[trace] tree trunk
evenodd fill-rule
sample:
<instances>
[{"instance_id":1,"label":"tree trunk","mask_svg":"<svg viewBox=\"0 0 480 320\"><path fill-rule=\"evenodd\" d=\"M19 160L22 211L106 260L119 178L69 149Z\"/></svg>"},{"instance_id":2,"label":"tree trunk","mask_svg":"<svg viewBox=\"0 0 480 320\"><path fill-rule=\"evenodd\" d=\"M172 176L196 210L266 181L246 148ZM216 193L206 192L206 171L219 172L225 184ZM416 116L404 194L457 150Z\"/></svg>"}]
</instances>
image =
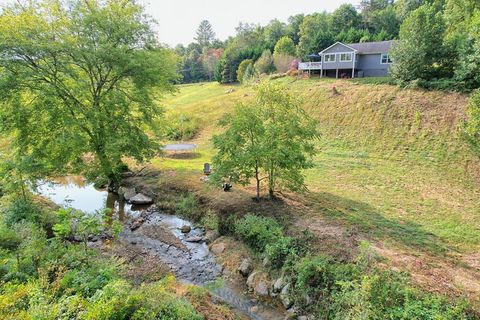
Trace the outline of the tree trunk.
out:
<instances>
[{"instance_id":1,"label":"tree trunk","mask_svg":"<svg viewBox=\"0 0 480 320\"><path fill-rule=\"evenodd\" d=\"M256 186L256 200L259 201L260 201L260 185L259 170L257 166L255 169Z\"/></svg>"}]
</instances>

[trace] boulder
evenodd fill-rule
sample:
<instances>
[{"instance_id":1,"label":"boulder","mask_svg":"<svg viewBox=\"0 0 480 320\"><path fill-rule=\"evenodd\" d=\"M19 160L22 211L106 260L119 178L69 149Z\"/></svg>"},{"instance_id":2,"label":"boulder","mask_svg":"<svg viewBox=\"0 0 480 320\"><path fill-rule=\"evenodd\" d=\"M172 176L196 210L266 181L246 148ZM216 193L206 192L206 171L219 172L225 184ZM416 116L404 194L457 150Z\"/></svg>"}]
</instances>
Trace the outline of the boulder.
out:
<instances>
[{"instance_id":1,"label":"boulder","mask_svg":"<svg viewBox=\"0 0 480 320\"><path fill-rule=\"evenodd\" d=\"M272 292L275 293L280 293L283 288L286 284L285 280L283 278L279 278L274 282Z\"/></svg>"},{"instance_id":2,"label":"boulder","mask_svg":"<svg viewBox=\"0 0 480 320\"><path fill-rule=\"evenodd\" d=\"M239 273L245 277L247 277L253 269L252 263L250 259L249 260L248 258L243 260L237 270Z\"/></svg>"},{"instance_id":3,"label":"boulder","mask_svg":"<svg viewBox=\"0 0 480 320\"><path fill-rule=\"evenodd\" d=\"M256 295L260 297L267 297L269 294L268 284L267 282L262 280L257 283L254 289L255 296Z\"/></svg>"},{"instance_id":4,"label":"boulder","mask_svg":"<svg viewBox=\"0 0 480 320\"><path fill-rule=\"evenodd\" d=\"M255 284L255 280L258 274L258 272L253 272L248 276L246 284L249 290L252 291L253 291Z\"/></svg>"},{"instance_id":5,"label":"boulder","mask_svg":"<svg viewBox=\"0 0 480 320\"><path fill-rule=\"evenodd\" d=\"M269 268L271 266L271 262L268 256L265 256L263 260L262 264L264 268Z\"/></svg>"},{"instance_id":6,"label":"boulder","mask_svg":"<svg viewBox=\"0 0 480 320\"><path fill-rule=\"evenodd\" d=\"M290 292L290 285L288 282L282 289L280 293L280 299L283 305L286 309L288 309L293 305L293 301L292 300L289 296Z\"/></svg>"},{"instance_id":7,"label":"boulder","mask_svg":"<svg viewBox=\"0 0 480 320\"><path fill-rule=\"evenodd\" d=\"M135 188L132 188L120 187L118 191L119 195L123 196L123 197L126 201L130 201L130 199L137 195Z\"/></svg>"},{"instance_id":8,"label":"boulder","mask_svg":"<svg viewBox=\"0 0 480 320\"><path fill-rule=\"evenodd\" d=\"M211 251L216 255L222 254L225 251L226 247L226 245L227 244L219 242L221 243L217 243L213 245L212 244Z\"/></svg>"},{"instance_id":9,"label":"boulder","mask_svg":"<svg viewBox=\"0 0 480 320\"><path fill-rule=\"evenodd\" d=\"M185 240L186 242L197 243L203 241L203 237L199 236L194 236L190 237Z\"/></svg>"},{"instance_id":10,"label":"boulder","mask_svg":"<svg viewBox=\"0 0 480 320\"><path fill-rule=\"evenodd\" d=\"M133 197L128 200L131 204L144 205L152 204L153 203L153 199L140 193L138 193Z\"/></svg>"},{"instance_id":11,"label":"boulder","mask_svg":"<svg viewBox=\"0 0 480 320\"><path fill-rule=\"evenodd\" d=\"M205 234L205 240L207 244L213 243L214 241L220 237L220 235L218 231L214 230L207 230Z\"/></svg>"},{"instance_id":12,"label":"boulder","mask_svg":"<svg viewBox=\"0 0 480 320\"><path fill-rule=\"evenodd\" d=\"M130 228L133 231L137 230L145 221L146 220L142 217L140 217L136 219L131 223Z\"/></svg>"},{"instance_id":13,"label":"boulder","mask_svg":"<svg viewBox=\"0 0 480 320\"><path fill-rule=\"evenodd\" d=\"M180 229L182 233L186 234L190 232L191 231L191 227L188 225L183 225Z\"/></svg>"}]
</instances>

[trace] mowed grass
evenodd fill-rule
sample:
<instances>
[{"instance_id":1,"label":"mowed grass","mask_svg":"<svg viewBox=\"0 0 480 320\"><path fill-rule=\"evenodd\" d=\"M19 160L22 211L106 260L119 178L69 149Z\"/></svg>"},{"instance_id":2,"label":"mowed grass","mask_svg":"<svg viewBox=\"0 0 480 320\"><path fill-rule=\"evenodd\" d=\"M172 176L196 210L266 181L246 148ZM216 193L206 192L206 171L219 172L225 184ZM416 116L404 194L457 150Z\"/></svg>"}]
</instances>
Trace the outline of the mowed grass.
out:
<instances>
[{"instance_id":1,"label":"mowed grass","mask_svg":"<svg viewBox=\"0 0 480 320\"><path fill-rule=\"evenodd\" d=\"M460 135L467 97L463 95L400 89L389 85L320 79L296 80L290 77L278 80L303 99L307 111L320 122L322 137L318 143L319 152L315 158L315 168L305 172L309 191L306 197L312 214L330 218L367 233L372 237L395 245L441 255L451 252L471 253L480 250L480 214L479 161L470 151ZM198 176L203 164L210 161L214 151L209 138L218 131L216 123L225 112L231 111L235 102L251 98L253 93L252 87L225 86L214 83L179 86L179 92L164 101L168 112L193 114L200 117L202 129L192 142L199 145L195 155L170 155L153 163L162 169L175 169L184 177L189 175ZM337 88L338 94L334 93L332 86Z\"/></svg>"}]
</instances>

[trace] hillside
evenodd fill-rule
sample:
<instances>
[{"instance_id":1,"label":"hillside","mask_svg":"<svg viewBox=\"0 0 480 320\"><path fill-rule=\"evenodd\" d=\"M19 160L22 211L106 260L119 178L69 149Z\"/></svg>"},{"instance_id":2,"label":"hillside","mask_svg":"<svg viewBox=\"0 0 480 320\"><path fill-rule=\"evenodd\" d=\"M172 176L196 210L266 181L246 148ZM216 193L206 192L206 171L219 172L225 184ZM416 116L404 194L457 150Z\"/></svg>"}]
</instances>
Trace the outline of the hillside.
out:
<instances>
[{"instance_id":1,"label":"hillside","mask_svg":"<svg viewBox=\"0 0 480 320\"><path fill-rule=\"evenodd\" d=\"M301 96L309 113L320 121L321 138L314 168L306 172L309 192L304 195L284 195L284 206L253 206L250 199L252 189L236 187L233 193L225 194L199 182L200 170L205 162L210 162L213 151L209 138L216 132L215 122L240 99L250 99L254 90L250 87L221 85L214 83L207 83L179 86L179 92L164 101L168 114L187 115L193 118L199 129L192 142L198 144L197 155L174 154L152 161L157 168L172 172L163 178L172 183L186 184L220 210L231 211L263 211L283 217L289 224L291 234L307 228L317 235L317 250L336 254L341 257L351 255L362 240L368 240L386 260L384 265L411 272L416 283L430 290L456 295L467 295L470 299L479 301L480 293L480 202L479 193L480 163L470 152L460 136L460 128L468 98L462 94L401 89L395 86L365 84L360 81L338 81L327 79L296 80L291 78L278 79ZM333 93L332 86L337 88L338 94Z\"/></svg>"}]
</instances>

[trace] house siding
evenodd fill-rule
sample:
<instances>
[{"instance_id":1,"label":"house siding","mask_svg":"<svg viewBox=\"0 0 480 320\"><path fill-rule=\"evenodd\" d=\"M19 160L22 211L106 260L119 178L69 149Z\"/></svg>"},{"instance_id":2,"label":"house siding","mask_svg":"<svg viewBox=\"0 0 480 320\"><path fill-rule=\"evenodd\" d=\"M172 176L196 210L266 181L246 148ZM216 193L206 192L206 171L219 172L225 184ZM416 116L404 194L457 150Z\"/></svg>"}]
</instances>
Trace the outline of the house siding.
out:
<instances>
[{"instance_id":1,"label":"house siding","mask_svg":"<svg viewBox=\"0 0 480 320\"><path fill-rule=\"evenodd\" d=\"M368 54L360 55L357 67L358 71L363 71L364 77L386 76L390 75L389 74L389 69L392 64L381 64L381 54L379 53L377 54Z\"/></svg>"},{"instance_id":2,"label":"house siding","mask_svg":"<svg viewBox=\"0 0 480 320\"><path fill-rule=\"evenodd\" d=\"M324 70L343 69L352 69L353 67L353 61L345 62L340 62L340 53L352 53L352 59L354 58L353 56L354 50L353 50L342 44L338 43L333 46L332 47L325 50L321 53L322 57L323 64L323 68ZM324 56L328 54L335 54L336 58L335 57L335 62L325 62L325 60Z\"/></svg>"}]
</instances>

